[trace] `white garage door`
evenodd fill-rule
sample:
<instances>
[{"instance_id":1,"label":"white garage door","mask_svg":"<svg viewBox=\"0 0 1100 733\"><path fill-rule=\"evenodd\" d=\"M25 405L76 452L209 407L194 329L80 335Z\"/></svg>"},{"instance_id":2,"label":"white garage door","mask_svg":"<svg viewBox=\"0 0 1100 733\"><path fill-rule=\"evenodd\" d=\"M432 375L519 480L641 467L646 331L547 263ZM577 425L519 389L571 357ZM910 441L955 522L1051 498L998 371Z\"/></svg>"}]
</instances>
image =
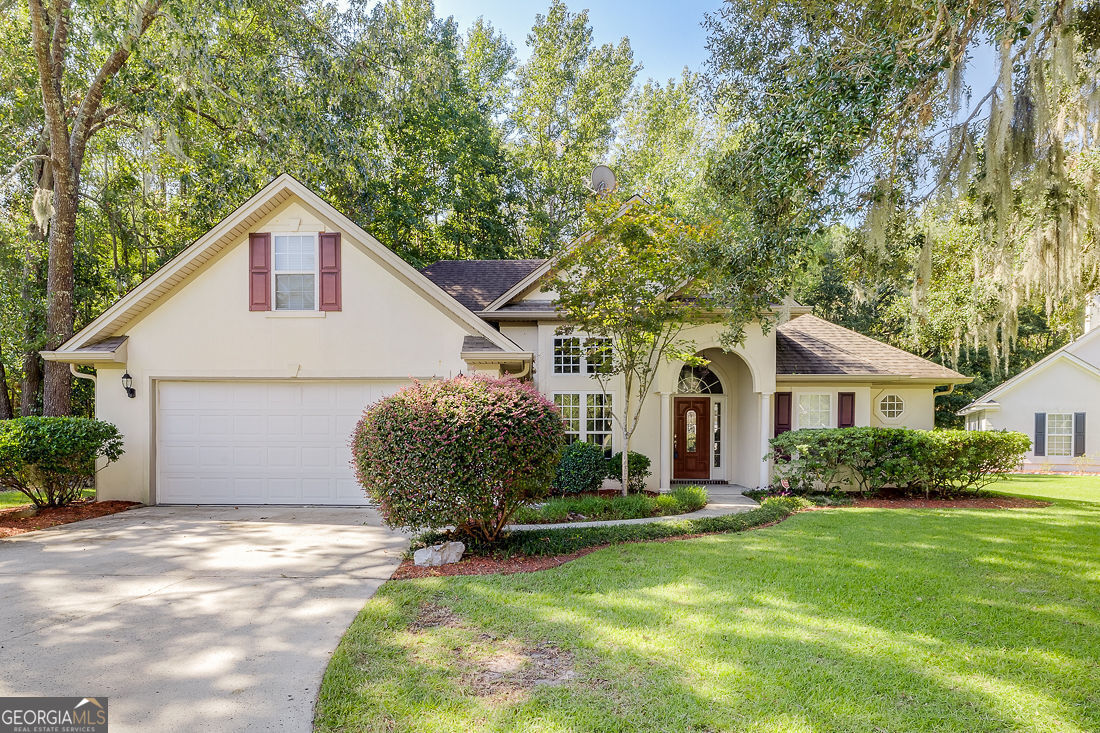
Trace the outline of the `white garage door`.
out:
<instances>
[{"instance_id":1,"label":"white garage door","mask_svg":"<svg viewBox=\"0 0 1100 733\"><path fill-rule=\"evenodd\" d=\"M351 434L365 406L408 383L392 380L344 382L159 382L158 387L157 442L157 502L169 504L298 504L361 505L367 501L354 476L349 445Z\"/></svg>"}]
</instances>

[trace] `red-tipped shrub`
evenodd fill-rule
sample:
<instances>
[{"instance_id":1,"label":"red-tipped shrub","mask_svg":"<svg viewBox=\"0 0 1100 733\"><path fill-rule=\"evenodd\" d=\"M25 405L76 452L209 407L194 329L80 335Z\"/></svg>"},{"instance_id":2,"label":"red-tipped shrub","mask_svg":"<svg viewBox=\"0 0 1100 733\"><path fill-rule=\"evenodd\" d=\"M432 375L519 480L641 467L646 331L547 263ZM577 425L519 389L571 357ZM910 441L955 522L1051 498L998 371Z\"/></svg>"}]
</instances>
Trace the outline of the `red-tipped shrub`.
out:
<instances>
[{"instance_id":1,"label":"red-tipped shrub","mask_svg":"<svg viewBox=\"0 0 1100 733\"><path fill-rule=\"evenodd\" d=\"M368 407L354 432L352 445L358 480L369 497L379 504L386 523L416 530L452 527L487 541L495 540L519 506L548 495L564 440L564 427L556 407L526 382L478 376L461 376L447 380L414 384Z\"/></svg>"}]
</instances>

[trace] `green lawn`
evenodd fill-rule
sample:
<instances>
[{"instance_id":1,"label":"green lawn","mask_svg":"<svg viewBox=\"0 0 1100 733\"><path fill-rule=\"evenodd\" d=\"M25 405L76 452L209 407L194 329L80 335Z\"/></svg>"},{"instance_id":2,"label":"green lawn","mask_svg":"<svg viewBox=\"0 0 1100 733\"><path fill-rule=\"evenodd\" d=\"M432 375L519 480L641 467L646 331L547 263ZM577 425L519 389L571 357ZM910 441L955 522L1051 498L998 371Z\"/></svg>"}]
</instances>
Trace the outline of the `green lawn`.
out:
<instances>
[{"instance_id":1,"label":"green lawn","mask_svg":"<svg viewBox=\"0 0 1100 733\"><path fill-rule=\"evenodd\" d=\"M17 491L0 491L0 510L24 505L28 505L31 503L25 495ZM96 496L94 490L86 489L83 494L87 498Z\"/></svg>"},{"instance_id":2,"label":"green lawn","mask_svg":"<svg viewBox=\"0 0 1100 733\"><path fill-rule=\"evenodd\" d=\"M1100 476L1074 476L1018 474L1009 477L1006 481L989 487L990 490L1000 493L1047 499L1062 499L1095 503L1100 503Z\"/></svg>"},{"instance_id":3,"label":"green lawn","mask_svg":"<svg viewBox=\"0 0 1100 733\"><path fill-rule=\"evenodd\" d=\"M325 676L317 710L318 730L682 731L1100 731L1100 505L1062 500L1047 508L1019 510L946 510L832 509L799 514L771 528L681 541L623 545L599 551L553 570L529 574L440 578L388 583L362 612L341 643ZM1041 487L1079 499L1088 496L1093 479L1060 478L1057 484L1030 477L998 488L1033 495Z\"/></svg>"},{"instance_id":4,"label":"green lawn","mask_svg":"<svg viewBox=\"0 0 1100 733\"><path fill-rule=\"evenodd\" d=\"M19 492L15 491L0 491L0 509L5 509L30 503L26 496Z\"/></svg>"}]
</instances>

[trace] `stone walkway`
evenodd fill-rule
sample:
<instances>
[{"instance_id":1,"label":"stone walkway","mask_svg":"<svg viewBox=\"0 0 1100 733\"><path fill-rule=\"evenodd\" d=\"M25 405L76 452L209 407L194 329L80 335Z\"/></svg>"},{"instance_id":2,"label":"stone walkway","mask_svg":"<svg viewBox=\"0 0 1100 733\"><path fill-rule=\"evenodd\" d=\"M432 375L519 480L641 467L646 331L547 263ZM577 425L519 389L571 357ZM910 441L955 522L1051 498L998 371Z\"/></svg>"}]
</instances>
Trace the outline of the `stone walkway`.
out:
<instances>
[{"instance_id":1,"label":"stone walkway","mask_svg":"<svg viewBox=\"0 0 1100 733\"><path fill-rule=\"evenodd\" d=\"M760 506L757 502L743 495L745 488L737 485L708 485L704 487L708 491L709 502L703 509L680 515L631 519L578 522L551 524L528 524L508 525L507 530L514 531L544 529L564 529L629 524L641 524L664 521L670 521L722 516L732 514L745 512Z\"/></svg>"}]
</instances>

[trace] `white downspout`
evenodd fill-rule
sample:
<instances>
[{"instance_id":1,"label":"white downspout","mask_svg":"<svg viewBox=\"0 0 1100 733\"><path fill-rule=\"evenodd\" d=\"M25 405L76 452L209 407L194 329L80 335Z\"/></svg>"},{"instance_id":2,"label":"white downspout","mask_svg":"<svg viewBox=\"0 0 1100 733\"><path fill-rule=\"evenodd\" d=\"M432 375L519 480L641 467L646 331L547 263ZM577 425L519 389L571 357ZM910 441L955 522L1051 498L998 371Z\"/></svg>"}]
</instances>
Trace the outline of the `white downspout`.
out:
<instances>
[{"instance_id":1,"label":"white downspout","mask_svg":"<svg viewBox=\"0 0 1100 733\"><path fill-rule=\"evenodd\" d=\"M77 371L75 363L70 362L70 372L74 377L91 381L93 384L97 384L97 376L93 374L90 375L83 373Z\"/></svg>"}]
</instances>

